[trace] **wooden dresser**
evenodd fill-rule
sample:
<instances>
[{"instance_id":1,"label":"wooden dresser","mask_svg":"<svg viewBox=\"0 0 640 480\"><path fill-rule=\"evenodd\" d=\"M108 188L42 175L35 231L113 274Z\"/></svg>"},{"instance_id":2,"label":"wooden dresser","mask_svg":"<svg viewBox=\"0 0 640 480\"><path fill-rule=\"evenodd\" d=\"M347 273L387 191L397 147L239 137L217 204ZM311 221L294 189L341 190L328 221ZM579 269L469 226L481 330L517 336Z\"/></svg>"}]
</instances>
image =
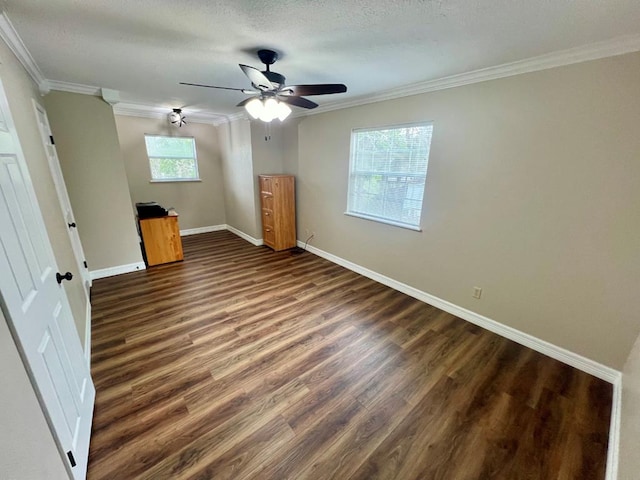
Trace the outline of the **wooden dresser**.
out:
<instances>
[{"instance_id":1,"label":"wooden dresser","mask_svg":"<svg viewBox=\"0 0 640 480\"><path fill-rule=\"evenodd\" d=\"M264 244L277 251L296 247L295 191L295 178L291 175L259 175L259 180L262 220L262 231Z\"/></svg>"},{"instance_id":2,"label":"wooden dresser","mask_svg":"<svg viewBox=\"0 0 640 480\"><path fill-rule=\"evenodd\" d=\"M150 266L183 260L183 252L177 216L163 216L165 217L148 218L139 220L140 231L143 243L147 265Z\"/></svg>"}]
</instances>

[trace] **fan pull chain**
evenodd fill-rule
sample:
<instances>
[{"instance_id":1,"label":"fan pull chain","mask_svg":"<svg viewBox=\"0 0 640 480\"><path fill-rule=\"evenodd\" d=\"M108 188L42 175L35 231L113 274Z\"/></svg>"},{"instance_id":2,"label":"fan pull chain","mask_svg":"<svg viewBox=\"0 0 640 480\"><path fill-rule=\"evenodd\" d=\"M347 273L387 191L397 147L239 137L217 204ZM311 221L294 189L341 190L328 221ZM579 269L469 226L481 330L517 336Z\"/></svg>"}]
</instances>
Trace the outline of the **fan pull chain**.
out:
<instances>
[{"instance_id":1,"label":"fan pull chain","mask_svg":"<svg viewBox=\"0 0 640 480\"><path fill-rule=\"evenodd\" d=\"M265 141L267 141L271 140L271 124L270 122L266 122L265 124L264 122L265 128Z\"/></svg>"}]
</instances>

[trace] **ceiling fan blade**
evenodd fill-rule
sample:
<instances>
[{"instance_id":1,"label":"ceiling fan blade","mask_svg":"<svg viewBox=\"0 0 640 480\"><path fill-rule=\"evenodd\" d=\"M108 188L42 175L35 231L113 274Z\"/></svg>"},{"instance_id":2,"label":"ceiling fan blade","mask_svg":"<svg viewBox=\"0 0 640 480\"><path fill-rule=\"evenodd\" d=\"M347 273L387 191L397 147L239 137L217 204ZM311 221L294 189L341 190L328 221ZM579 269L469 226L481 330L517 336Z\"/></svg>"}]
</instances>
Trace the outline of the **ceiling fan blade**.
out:
<instances>
[{"instance_id":1,"label":"ceiling fan blade","mask_svg":"<svg viewBox=\"0 0 640 480\"><path fill-rule=\"evenodd\" d=\"M278 96L279 100L285 103L308 109L317 108L318 104L307 99L302 97L294 96Z\"/></svg>"},{"instance_id":2,"label":"ceiling fan blade","mask_svg":"<svg viewBox=\"0 0 640 480\"><path fill-rule=\"evenodd\" d=\"M247 89L239 88L225 87L209 85L181 82L178 84L184 85L202 87L220 89L237 91L241 91L242 93L252 95L258 94L262 93L258 90Z\"/></svg>"},{"instance_id":3,"label":"ceiling fan blade","mask_svg":"<svg viewBox=\"0 0 640 480\"><path fill-rule=\"evenodd\" d=\"M242 91L244 94L246 89L228 87L224 87L211 85L199 84L193 83L179 82L179 84L183 85L209 88L222 89L227 90Z\"/></svg>"},{"instance_id":4,"label":"ceiling fan blade","mask_svg":"<svg viewBox=\"0 0 640 480\"><path fill-rule=\"evenodd\" d=\"M249 78L252 84L257 88L264 91L268 90L272 90L276 88L266 76L262 72L255 68L247 65L239 64L240 67L248 78Z\"/></svg>"},{"instance_id":5,"label":"ceiling fan blade","mask_svg":"<svg viewBox=\"0 0 640 480\"><path fill-rule=\"evenodd\" d=\"M287 85L281 89L280 94L295 96L322 95L327 94L343 93L347 91L347 87L343 84L313 84L311 85Z\"/></svg>"}]
</instances>

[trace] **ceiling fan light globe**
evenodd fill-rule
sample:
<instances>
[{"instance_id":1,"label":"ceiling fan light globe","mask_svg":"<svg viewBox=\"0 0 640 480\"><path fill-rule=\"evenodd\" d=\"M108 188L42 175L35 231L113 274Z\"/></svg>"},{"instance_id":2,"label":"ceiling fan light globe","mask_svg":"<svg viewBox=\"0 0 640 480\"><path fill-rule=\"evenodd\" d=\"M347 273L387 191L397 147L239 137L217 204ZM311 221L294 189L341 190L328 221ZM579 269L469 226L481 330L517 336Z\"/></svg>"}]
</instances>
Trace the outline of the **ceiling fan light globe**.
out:
<instances>
[{"instance_id":1,"label":"ceiling fan light globe","mask_svg":"<svg viewBox=\"0 0 640 480\"><path fill-rule=\"evenodd\" d=\"M264 106L262 102L259 98L254 98L245 105L246 111L250 114L252 118L256 119L260 118L264 110Z\"/></svg>"},{"instance_id":2,"label":"ceiling fan light globe","mask_svg":"<svg viewBox=\"0 0 640 480\"><path fill-rule=\"evenodd\" d=\"M264 107L259 119L265 122L270 122L278 116L278 102L273 98L269 98L264 101Z\"/></svg>"},{"instance_id":3,"label":"ceiling fan light globe","mask_svg":"<svg viewBox=\"0 0 640 480\"><path fill-rule=\"evenodd\" d=\"M291 113L292 111L290 107L285 103L281 102L279 102L277 108L278 108L278 112L277 117L280 121L284 121Z\"/></svg>"},{"instance_id":4,"label":"ceiling fan light globe","mask_svg":"<svg viewBox=\"0 0 640 480\"><path fill-rule=\"evenodd\" d=\"M261 121L266 122L270 122L275 118L272 113L266 109L264 109L259 118Z\"/></svg>"},{"instance_id":5,"label":"ceiling fan light globe","mask_svg":"<svg viewBox=\"0 0 640 480\"><path fill-rule=\"evenodd\" d=\"M276 99L271 97L272 98L267 98L264 103L264 106L266 110L270 113L272 117L275 117L278 110L278 103Z\"/></svg>"}]
</instances>

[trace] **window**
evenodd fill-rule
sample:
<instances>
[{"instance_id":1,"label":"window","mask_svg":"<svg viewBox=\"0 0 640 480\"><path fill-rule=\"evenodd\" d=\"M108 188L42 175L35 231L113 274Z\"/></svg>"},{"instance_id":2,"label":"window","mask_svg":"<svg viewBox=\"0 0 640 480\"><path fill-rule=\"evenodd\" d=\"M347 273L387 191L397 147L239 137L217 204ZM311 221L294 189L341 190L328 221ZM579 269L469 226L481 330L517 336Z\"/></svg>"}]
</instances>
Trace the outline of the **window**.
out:
<instances>
[{"instance_id":1,"label":"window","mask_svg":"<svg viewBox=\"0 0 640 480\"><path fill-rule=\"evenodd\" d=\"M151 181L195 181L199 180L194 138L190 137L171 137L156 135L145 135L145 142L150 165L151 177Z\"/></svg>"},{"instance_id":2,"label":"window","mask_svg":"<svg viewBox=\"0 0 640 480\"><path fill-rule=\"evenodd\" d=\"M352 130L347 214L420 231L420 221L433 125L424 123L371 129Z\"/></svg>"}]
</instances>

